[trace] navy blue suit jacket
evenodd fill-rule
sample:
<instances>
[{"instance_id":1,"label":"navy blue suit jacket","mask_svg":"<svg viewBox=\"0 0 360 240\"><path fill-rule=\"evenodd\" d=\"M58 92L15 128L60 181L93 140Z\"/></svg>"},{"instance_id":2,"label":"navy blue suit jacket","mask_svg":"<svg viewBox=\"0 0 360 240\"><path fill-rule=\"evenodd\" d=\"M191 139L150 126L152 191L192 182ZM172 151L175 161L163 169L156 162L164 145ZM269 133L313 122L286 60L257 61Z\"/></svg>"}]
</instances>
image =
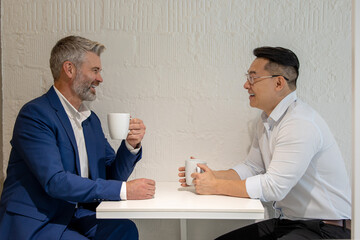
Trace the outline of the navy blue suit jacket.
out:
<instances>
[{"instance_id":1,"label":"navy blue suit jacket","mask_svg":"<svg viewBox=\"0 0 360 240\"><path fill-rule=\"evenodd\" d=\"M12 148L8 165L7 174L0 202L0 236L1 240L10 239L59 239L63 231L70 221L75 210L76 202L89 203L104 200L120 200L120 192L122 181L126 181L132 172L135 165L141 158L141 151L136 155L130 154L123 141L116 154L106 139L102 130L100 121L93 111L90 117L82 123L89 165L89 178L80 178L80 171L78 151L72 127L68 117L53 87L46 94L25 104L20 111L15 123L13 135L11 142Z\"/></svg>"}]
</instances>

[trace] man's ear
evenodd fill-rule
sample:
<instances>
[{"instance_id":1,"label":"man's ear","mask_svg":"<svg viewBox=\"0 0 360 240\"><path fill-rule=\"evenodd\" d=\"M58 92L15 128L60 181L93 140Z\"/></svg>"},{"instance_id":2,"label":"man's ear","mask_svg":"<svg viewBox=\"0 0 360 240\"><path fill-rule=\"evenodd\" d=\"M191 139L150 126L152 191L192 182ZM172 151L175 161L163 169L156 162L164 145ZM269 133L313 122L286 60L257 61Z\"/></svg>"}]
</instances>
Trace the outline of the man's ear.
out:
<instances>
[{"instance_id":1,"label":"man's ear","mask_svg":"<svg viewBox=\"0 0 360 240\"><path fill-rule=\"evenodd\" d=\"M73 78L74 77L76 73L76 69L74 64L73 63L69 61L65 61L62 66L65 73L69 78Z\"/></svg>"},{"instance_id":2,"label":"man's ear","mask_svg":"<svg viewBox=\"0 0 360 240\"><path fill-rule=\"evenodd\" d=\"M277 76L276 79L276 83L275 81L276 87L277 90L282 90L287 84L287 82L283 76Z\"/></svg>"}]
</instances>

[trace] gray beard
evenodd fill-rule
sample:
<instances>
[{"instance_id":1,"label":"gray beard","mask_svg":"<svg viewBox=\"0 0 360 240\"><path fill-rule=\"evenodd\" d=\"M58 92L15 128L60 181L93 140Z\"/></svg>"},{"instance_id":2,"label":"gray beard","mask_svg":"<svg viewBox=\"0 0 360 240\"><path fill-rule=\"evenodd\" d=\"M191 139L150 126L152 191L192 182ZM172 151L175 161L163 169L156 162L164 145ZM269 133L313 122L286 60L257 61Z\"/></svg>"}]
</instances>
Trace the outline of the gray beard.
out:
<instances>
[{"instance_id":1,"label":"gray beard","mask_svg":"<svg viewBox=\"0 0 360 240\"><path fill-rule=\"evenodd\" d=\"M83 87L82 89L80 88L75 88L74 86L74 90L78 95L82 101L94 101L96 99L96 95L91 92L90 89L91 88L87 88Z\"/></svg>"},{"instance_id":2,"label":"gray beard","mask_svg":"<svg viewBox=\"0 0 360 240\"><path fill-rule=\"evenodd\" d=\"M76 77L74 81L73 89L75 93L79 96L82 101L94 101L96 98L96 94L94 94L91 92L90 87L87 86L80 80L81 74L80 72Z\"/></svg>"}]
</instances>

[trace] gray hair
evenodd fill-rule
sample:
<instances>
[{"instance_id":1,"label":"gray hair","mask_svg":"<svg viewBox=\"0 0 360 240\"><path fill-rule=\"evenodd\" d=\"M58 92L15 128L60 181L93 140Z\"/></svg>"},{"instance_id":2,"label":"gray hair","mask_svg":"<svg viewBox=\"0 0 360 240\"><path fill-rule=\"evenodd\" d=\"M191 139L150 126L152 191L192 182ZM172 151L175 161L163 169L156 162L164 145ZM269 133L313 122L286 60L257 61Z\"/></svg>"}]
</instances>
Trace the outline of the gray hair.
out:
<instances>
[{"instance_id":1,"label":"gray hair","mask_svg":"<svg viewBox=\"0 0 360 240\"><path fill-rule=\"evenodd\" d=\"M59 40L53 48L51 52L50 61L50 67L53 77L55 81L59 79L62 66L65 61L69 61L73 63L77 69L78 68L81 67L84 57L87 52L92 52L99 56L104 51L105 47L104 45L79 36L69 36Z\"/></svg>"}]
</instances>

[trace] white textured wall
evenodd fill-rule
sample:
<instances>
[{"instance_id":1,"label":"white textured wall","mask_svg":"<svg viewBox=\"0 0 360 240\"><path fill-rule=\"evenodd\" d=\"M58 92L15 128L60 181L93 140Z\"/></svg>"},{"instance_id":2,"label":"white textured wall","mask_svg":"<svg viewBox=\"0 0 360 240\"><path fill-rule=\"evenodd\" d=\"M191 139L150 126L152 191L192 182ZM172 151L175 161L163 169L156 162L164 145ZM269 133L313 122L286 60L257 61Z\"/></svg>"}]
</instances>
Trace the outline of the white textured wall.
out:
<instances>
[{"instance_id":1,"label":"white textured wall","mask_svg":"<svg viewBox=\"0 0 360 240\"><path fill-rule=\"evenodd\" d=\"M353 166L352 170L353 176L352 177L353 182L358 183L360 179L358 172L360 172L360 151L359 147L355 147L360 145L360 95L355 93L360 93L360 1L352 0L352 45L353 55L352 57L353 77L353 129L354 127L353 134ZM352 239L360 239L360 184L353 184L353 195L352 200L353 204L352 213L353 220L352 223Z\"/></svg>"},{"instance_id":2,"label":"white textured wall","mask_svg":"<svg viewBox=\"0 0 360 240\"><path fill-rule=\"evenodd\" d=\"M143 119L147 127L147 133L143 142L144 154L131 178L146 177L161 181L177 181L177 168L191 155L207 160L209 166L215 169L229 168L244 158L250 145L253 122L260 112L248 106L248 93L243 89L244 75L253 59L252 52L253 48L265 45L291 48L299 57L301 64L298 85L298 96L313 106L327 121L339 144L350 174L352 153L352 137L351 44L351 0L148 0L6 0L2 0L3 108L4 170L6 168L13 125L19 109L25 102L46 92L53 82L48 65L50 50L57 40L69 34L76 34L104 43L107 48L102 57L104 83L98 90L98 99L91 105L102 121L104 130L107 136L106 112L130 112L132 116ZM179 221L144 221L136 221L140 229L141 239L179 239ZM189 227L189 233L197 235L196 239L209 239L245 223L234 221L193 221L195 228ZM115 148L120 142L110 141ZM158 230L149 234L156 226Z\"/></svg>"}]
</instances>

